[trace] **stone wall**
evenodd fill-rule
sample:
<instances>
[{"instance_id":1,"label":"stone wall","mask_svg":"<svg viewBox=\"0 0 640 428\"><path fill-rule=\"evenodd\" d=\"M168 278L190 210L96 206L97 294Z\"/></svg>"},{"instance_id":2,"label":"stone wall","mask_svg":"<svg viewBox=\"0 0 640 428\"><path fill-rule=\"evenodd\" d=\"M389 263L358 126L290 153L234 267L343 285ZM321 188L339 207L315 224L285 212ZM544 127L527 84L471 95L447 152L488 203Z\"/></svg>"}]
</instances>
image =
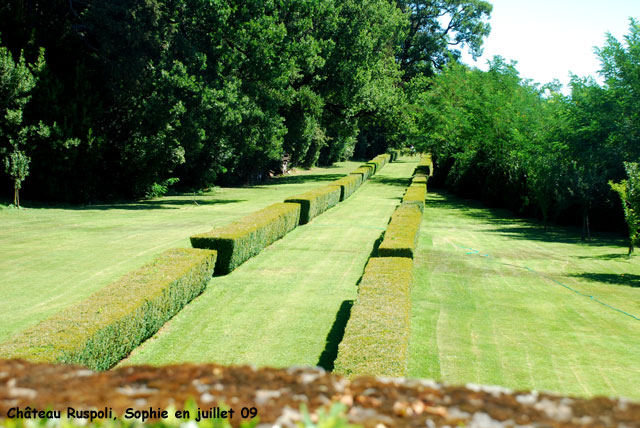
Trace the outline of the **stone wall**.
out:
<instances>
[{"instance_id":1,"label":"stone wall","mask_svg":"<svg viewBox=\"0 0 640 428\"><path fill-rule=\"evenodd\" d=\"M300 419L300 405L305 404L312 414L337 402L345 404L350 422L369 427L440 427L444 426L491 427L560 427L597 426L640 427L640 405L620 399L599 398L588 400L563 397L540 393L514 392L501 388L476 386L456 387L439 384L430 381L374 378L362 378L350 381L315 368L259 369L248 367L227 367L210 364L157 367L127 367L104 372L94 372L81 367L29 363L16 360L0 360L0 419L12 408L52 408L64 411L69 407L84 409L109 407L119 416L128 408L140 409L176 407L180 409L189 398L193 398L201 409L208 409L223 403L239 412L242 407L256 407L262 426L294 426ZM235 417L230 420L234 426L240 424L241 418Z\"/></svg>"}]
</instances>

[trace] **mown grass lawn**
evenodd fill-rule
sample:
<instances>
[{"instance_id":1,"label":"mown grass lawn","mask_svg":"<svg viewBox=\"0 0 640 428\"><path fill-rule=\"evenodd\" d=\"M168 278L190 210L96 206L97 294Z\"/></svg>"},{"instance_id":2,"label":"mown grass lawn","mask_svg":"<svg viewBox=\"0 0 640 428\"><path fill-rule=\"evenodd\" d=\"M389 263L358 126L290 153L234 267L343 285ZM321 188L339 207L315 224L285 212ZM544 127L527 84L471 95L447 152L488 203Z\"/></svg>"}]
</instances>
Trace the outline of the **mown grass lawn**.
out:
<instances>
[{"instance_id":1,"label":"mown grass lawn","mask_svg":"<svg viewBox=\"0 0 640 428\"><path fill-rule=\"evenodd\" d=\"M321 365L330 369L335 358L340 337L349 315L351 301L356 297L357 284L376 241L385 229L391 215L401 199L418 159L412 158L389 164L362 186L348 199L315 218L308 224L297 228L228 275L212 279L206 291L191 303L161 329L159 333L139 347L123 364L164 364L186 362L215 362L225 364L250 363L259 366Z\"/></svg>"},{"instance_id":2,"label":"mown grass lawn","mask_svg":"<svg viewBox=\"0 0 640 428\"><path fill-rule=\"evenodd\" d=\"M538 389L583 396L614 395L640 399L640 319L640 290L640 256L626 258L626 242L617 236L597 234L591 243L580 242L580 230L554 227L545 232L539 223L515 219L507 211L486 209L476 203L463 200L444 194L432 193L428 196L414 268L415 277L412 298L413 310L409 368L411 376L432 378L457 384L470 382L501 385L516 389Z\"/></svg>"},{"instance_id":3,"label":"mown grass lawn","mask_svg":"<svg viewBox=\"0 0 640 428\"><path fill-rule=\"evenodd\" d=\"M139 267L164 250L174 247L190 247L189 236L229 222L294 194L320 186L347 174L358 166L360 162L341 162L330 168L315 168L277 179L266 185L238 188L218 188L211 192L195 196L170 196L137 203L62 207L25 204L27 208L20 210L0 207L0 317L0 341L6 341L10 336L83 299L126 273Z\"/></svg>"}]
</instances>

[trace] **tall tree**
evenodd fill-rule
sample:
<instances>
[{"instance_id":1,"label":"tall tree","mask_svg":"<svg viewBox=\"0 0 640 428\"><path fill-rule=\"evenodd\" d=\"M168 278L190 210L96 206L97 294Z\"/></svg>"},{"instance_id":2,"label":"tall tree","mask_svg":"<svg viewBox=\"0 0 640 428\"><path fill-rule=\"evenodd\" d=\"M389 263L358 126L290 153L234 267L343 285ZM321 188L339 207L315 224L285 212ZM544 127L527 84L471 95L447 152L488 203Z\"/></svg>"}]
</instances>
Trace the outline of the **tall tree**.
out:
<instances>
[{"instance_id":1,"label":"tall tree","mask_svg":"<svg viewBox=\"0 0 640 428\"><path fill-rule=\"evenodd\" d=\"M31 92L37 83L37 75L42 69L44 65L43 52L41 52L35 64L27 65L24 57L21 52L18 61L14 61L12 55L7 48L0 46L0 155L6 171L13 183L14 191L14 205L20 207L19 191L29 172L30 158L26 155L28 139L38 131L40 135L45 136L48 132L48 128L41 123L37 125L31 125L24 122L24 110L31 97Z\"/></svg>"},{"instance_id":2,"label":"tall tree","mask_svg":"<svg viewBox=\"0 0 640 428\"><path fill-rule=\"evenodd\" d=\"M629 239L629 247L628 254L633 253L634 249L640 242L640 168L638 163L624 163L625 168L628 178L618 183L612 181L608 182L611 187L619 196L623 206L625 218L628 227Z\"/></svg>"},{"instance_id":3,"label":"tall tree","mask_svg":"<svg viewBox=\"0 0 640 428\"><path fill-rule=\"evenodd\" d=\"M409 20L406 30L406 34L402 42L398 60L405 74L404 79L408 80L419 74L430 76L442 68L452 59L460 58L462 48L467 47L474 58L481 56L483 39L489 35L490 26L485 20L489 19L492 11L492 6L489 2L481 0L437 0L413 1L397 0L398 7L407 14Z\"/></svg>"}]
</instances>

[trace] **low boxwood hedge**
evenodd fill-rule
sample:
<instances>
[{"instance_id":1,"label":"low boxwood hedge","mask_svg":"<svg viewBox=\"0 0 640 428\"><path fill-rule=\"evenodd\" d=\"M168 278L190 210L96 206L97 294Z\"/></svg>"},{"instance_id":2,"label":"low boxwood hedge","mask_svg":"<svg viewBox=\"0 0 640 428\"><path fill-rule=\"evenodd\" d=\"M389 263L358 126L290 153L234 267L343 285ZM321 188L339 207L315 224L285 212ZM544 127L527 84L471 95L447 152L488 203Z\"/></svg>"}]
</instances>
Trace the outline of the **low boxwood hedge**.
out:
<instances>
[{"instance_id":1,"label":"low boxwood hedge","mask_svg":"<svg viewBox=\"0 0 640 428\"><path fill-rule=\"evenodd\" d=\"M37 362L80 364L95 370L104 370L111 367L127 355L142 342L153 335L161 326L204 290L213 274L216 258L216 251L189 249L172 249L161 254L150 263L128 274L84 300L24 331L0 346L0 354L4 358L20 358Z\"/></svg>"},{"instance_id":2,"label":"low boxwood hedge","mask_svg":"<svg viewBox=\"0 0 640 428\"><path fill-rule=\"evenodd\" d=\"M369 165L373 167L373 171L372 175L378 172L379 172L382 167L387 164L390 158L390 155L386 154L382 154L377 156L370 161L365 164L365 165Z\"/></svg>"},{"instance_id":3,"label":"low boxwood hedge","mask_svg":"<svg viewBox=\"0 0 640 428\"><path fill-rule=\"evenodd\" d=\"M318 188L286 199L285 202L300 204L300 217L299 224L306 224L313 218L335 205L340 201L341 193L341 186L330 185Z\"/></svg>"},{"instance_id":4,"label":"low boxwood hedge","mask_svg":"<svg viewBox=\"0 0 640 428\"><path fill-rule=\"evenodd\" d=\"M433 175L433 168L432 159L430 154L425 154L420 160L415 170L415 174L423 174L427 176Z\"/></svg>"},{"instance_id":5,"label":"low boxwood hedge","mask_svg":"<svg viewBox=\"0 0 640 428\"><path fill-rule=\"evenodd\" d=\"M285 235L299 224L301 210L299 203L276 203L246 216L239 220L206 233L192 236L190 240L194 248L212 249L218 252L215 274L220 275L228 274L238 266L250 258L256 255L264 248Z\"/></svg>"},{"instance_id":6,"label":"low boxwood hedge","mask_svg":"<svg viewBox=\"0 0 640 428\"><path fill-rule=\"evenodd\" d=\"M422 212L424 208L424 204L426 197L426 184L416 183L418 184L411 184L407 189L403 197L402 202L408 204L416 204L419 208Z\"/></svg>"},{"instance_id":7,"label":"low boxwood hedge","mask_svg":"<svg viewBox=\"0 0 640 428\"><path fill-rule=\"evenodd\" d=\"M413 258L418 239L422 217L422 213L416 204L401 204L394 212L388 225L385 233L384 238L377 251L377 257L404 257Z\"/></svg>"},{"instance_id":8,"label":"low boxwood hedge","mask_svg":"<svg viewBox=\"0 0 640 428\"><path fill-rule=\"evenodd\" d=\"M366 181L372 174L373 172L373 168L370 164L365 166L361 166L356 169L349 174L352 175L360 175L362 178L362 182Z\"/></svg>"},{"instance_id":9,"label":"low boxwood hedge","mask_svg":"<svg viewBox=\"0 0 640 428\"><path fill-rule=\"evenodd\" d=\"M357 299L352 309L343 339L339 346L337 358L335 362L334 371L339 374L350 377L367 375L396 377L406 375L411 310L410 291L412 280L412 258L381 257L369 259L359 286Z\"/></svg>"},{"instance_id":10,"label":"low boxwood hedge","mask_svg":"<svg viewBox=\"0 0 640 428\"><path fill-rule=\"evenodd\" d=\"M340 186L341 190L340 201L343 201L356 191L362 183L362 175L358 174L351 174L333 182L332 185Z\"/></svg>"},{"instance_id":11,"label":"low boxwood hedge","mask_svg":"<svg viewBox=\"0 0 640 428\"><path fill-rule=\"evenodd\" d=\"M417 174L413 176L411 184L421 184L427 186L428 180L428 176L422 175L424 174Z\"/></svg>"},{"instance_id":12,"label":"low boxwood hedge","mask_svg":"<svg viewBox=\"0 0 640 428\"><path fill-rule=\"evenodd\" d=\"M384 160L384 164L390 163L392 161L392 157L391 154L387 153L385 153L378 156L376 156Z\"/></svg>"},{"instance_id":13,"label":"low boxwood hedge","mask_svg":"<svg viewBox=\"0 0 640 428\"><path fill-rule=\"evenodd\" d=\"M373 171L372 171L371 175L375 175L375 173L379 171L382 167L381 162L378 160L372 160L368 162L365 165L372 167Z\"/></svg>"}]
</instances>

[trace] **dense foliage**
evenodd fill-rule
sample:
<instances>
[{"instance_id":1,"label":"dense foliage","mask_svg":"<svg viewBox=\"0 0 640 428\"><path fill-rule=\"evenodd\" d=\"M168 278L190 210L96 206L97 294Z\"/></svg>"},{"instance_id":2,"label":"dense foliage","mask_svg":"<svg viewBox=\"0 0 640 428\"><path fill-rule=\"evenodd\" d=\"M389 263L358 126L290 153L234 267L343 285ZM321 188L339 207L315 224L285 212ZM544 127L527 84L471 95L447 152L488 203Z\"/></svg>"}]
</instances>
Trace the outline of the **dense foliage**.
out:
<instances>
[{"instance_id":1,"label":"dense foliage","mask_svg":"<svg viewBox=\"0 0 640 428\"><path fill-rule=\"evenodd\" d=\"M597 51L605 84L574 76L568 96L555 83L542 86L521 78L514 64L496 56L486 72L459 64L461 48L477 56L490 29L491 4L481 0L431 0L414 2L386 0L263 0L250 2L207 0L62 1L36 2L10 0L0 7L0 159L2 166L1 191L18 203L19 188L31 199L83 201L160 195L174 188L194 190L220 183L244 183L261 179L270 170L277 171L284 156L295 166L327 165L351 157L370 159L392 148L412 145L419 150L432 152L437 166L433 184L444 184L456 191L548 220L582 221L586 238L590 221L601 225L615 219L621 227L623 216L618 197L607 182L625 179L624 162L637 162L640 152L640 26L634 19L623 42L609 35L605 45Z\"/></svg>"},{"instance_id":2,"label":"dense foliage","mask_svg":"<svg viewBox=\"0 0 640 428\"><path fill-rule=\"evenodd\" d=\"M618 183L609 182L611 187L620 197L623 206L625 218L628 227L629 235L629 255L633 252L635 247L640 243L640 169L638 163L629 163L625 162L625 169L629 178Z\"/></svg>"},{"instance_id":3,"label":"dense foliage","mask_svg":"<svg viewBox=\"0 0 640 428\"><path fill-rule=\"evenodd\" d=\"M602 66L603 86L591 78L573 77L570 85L571 95L563 95L557 83L541 86L521 78L514 65L499 57L494 58L486 72L453 63L433 77L413 79L408 89L415 113L416 127L412 139L418 148L433 152L436 165L436 180L459 193L479 198L492 205L507 206L518 212L538 213L546 223L548 219L583 220L583 238L588 237L590 218L602 226L619 227L622 217L619 201L607 183L611 180L618 181L625 177L624 161L637 161L640 152L640 24L631 19L630 32L621 43L609 34L605 47L596 50Z\"/></svg>"},{"instance_id":4,"label":"dense foliage","mask_svg":"<svg viewBox=\"0 0 640 428\"><path fill-rule=\"evenodd\" d=\"M29 178L23 182L29 198L82 201L151 195L167 191L167 182L189 190L220 183L240 183L259 179L269 169L276 170L285 153L294 165L328 164L354 155L368 159L402 143L410 123L402 80L424 71L430 73L466 43L476 53L489 30L485 20L492 8L483 0L442 0L422 2L395 2L391 0L262 0L249 2L209 0L66 1L31 2L9 0L0 6L0 30L2 42L0 77L3 87L18 94L13 105L0 105L0 156L12 163L9 153L20 152L30 161ZM450 24L445 29L435 26L438 19L450 17ZM17 132L40 124L48 132ZM7 174L2 176L3 193L11 189ZM10 126L16 128L11 135L3 131Z\"/></svg>"}]
</instances>

